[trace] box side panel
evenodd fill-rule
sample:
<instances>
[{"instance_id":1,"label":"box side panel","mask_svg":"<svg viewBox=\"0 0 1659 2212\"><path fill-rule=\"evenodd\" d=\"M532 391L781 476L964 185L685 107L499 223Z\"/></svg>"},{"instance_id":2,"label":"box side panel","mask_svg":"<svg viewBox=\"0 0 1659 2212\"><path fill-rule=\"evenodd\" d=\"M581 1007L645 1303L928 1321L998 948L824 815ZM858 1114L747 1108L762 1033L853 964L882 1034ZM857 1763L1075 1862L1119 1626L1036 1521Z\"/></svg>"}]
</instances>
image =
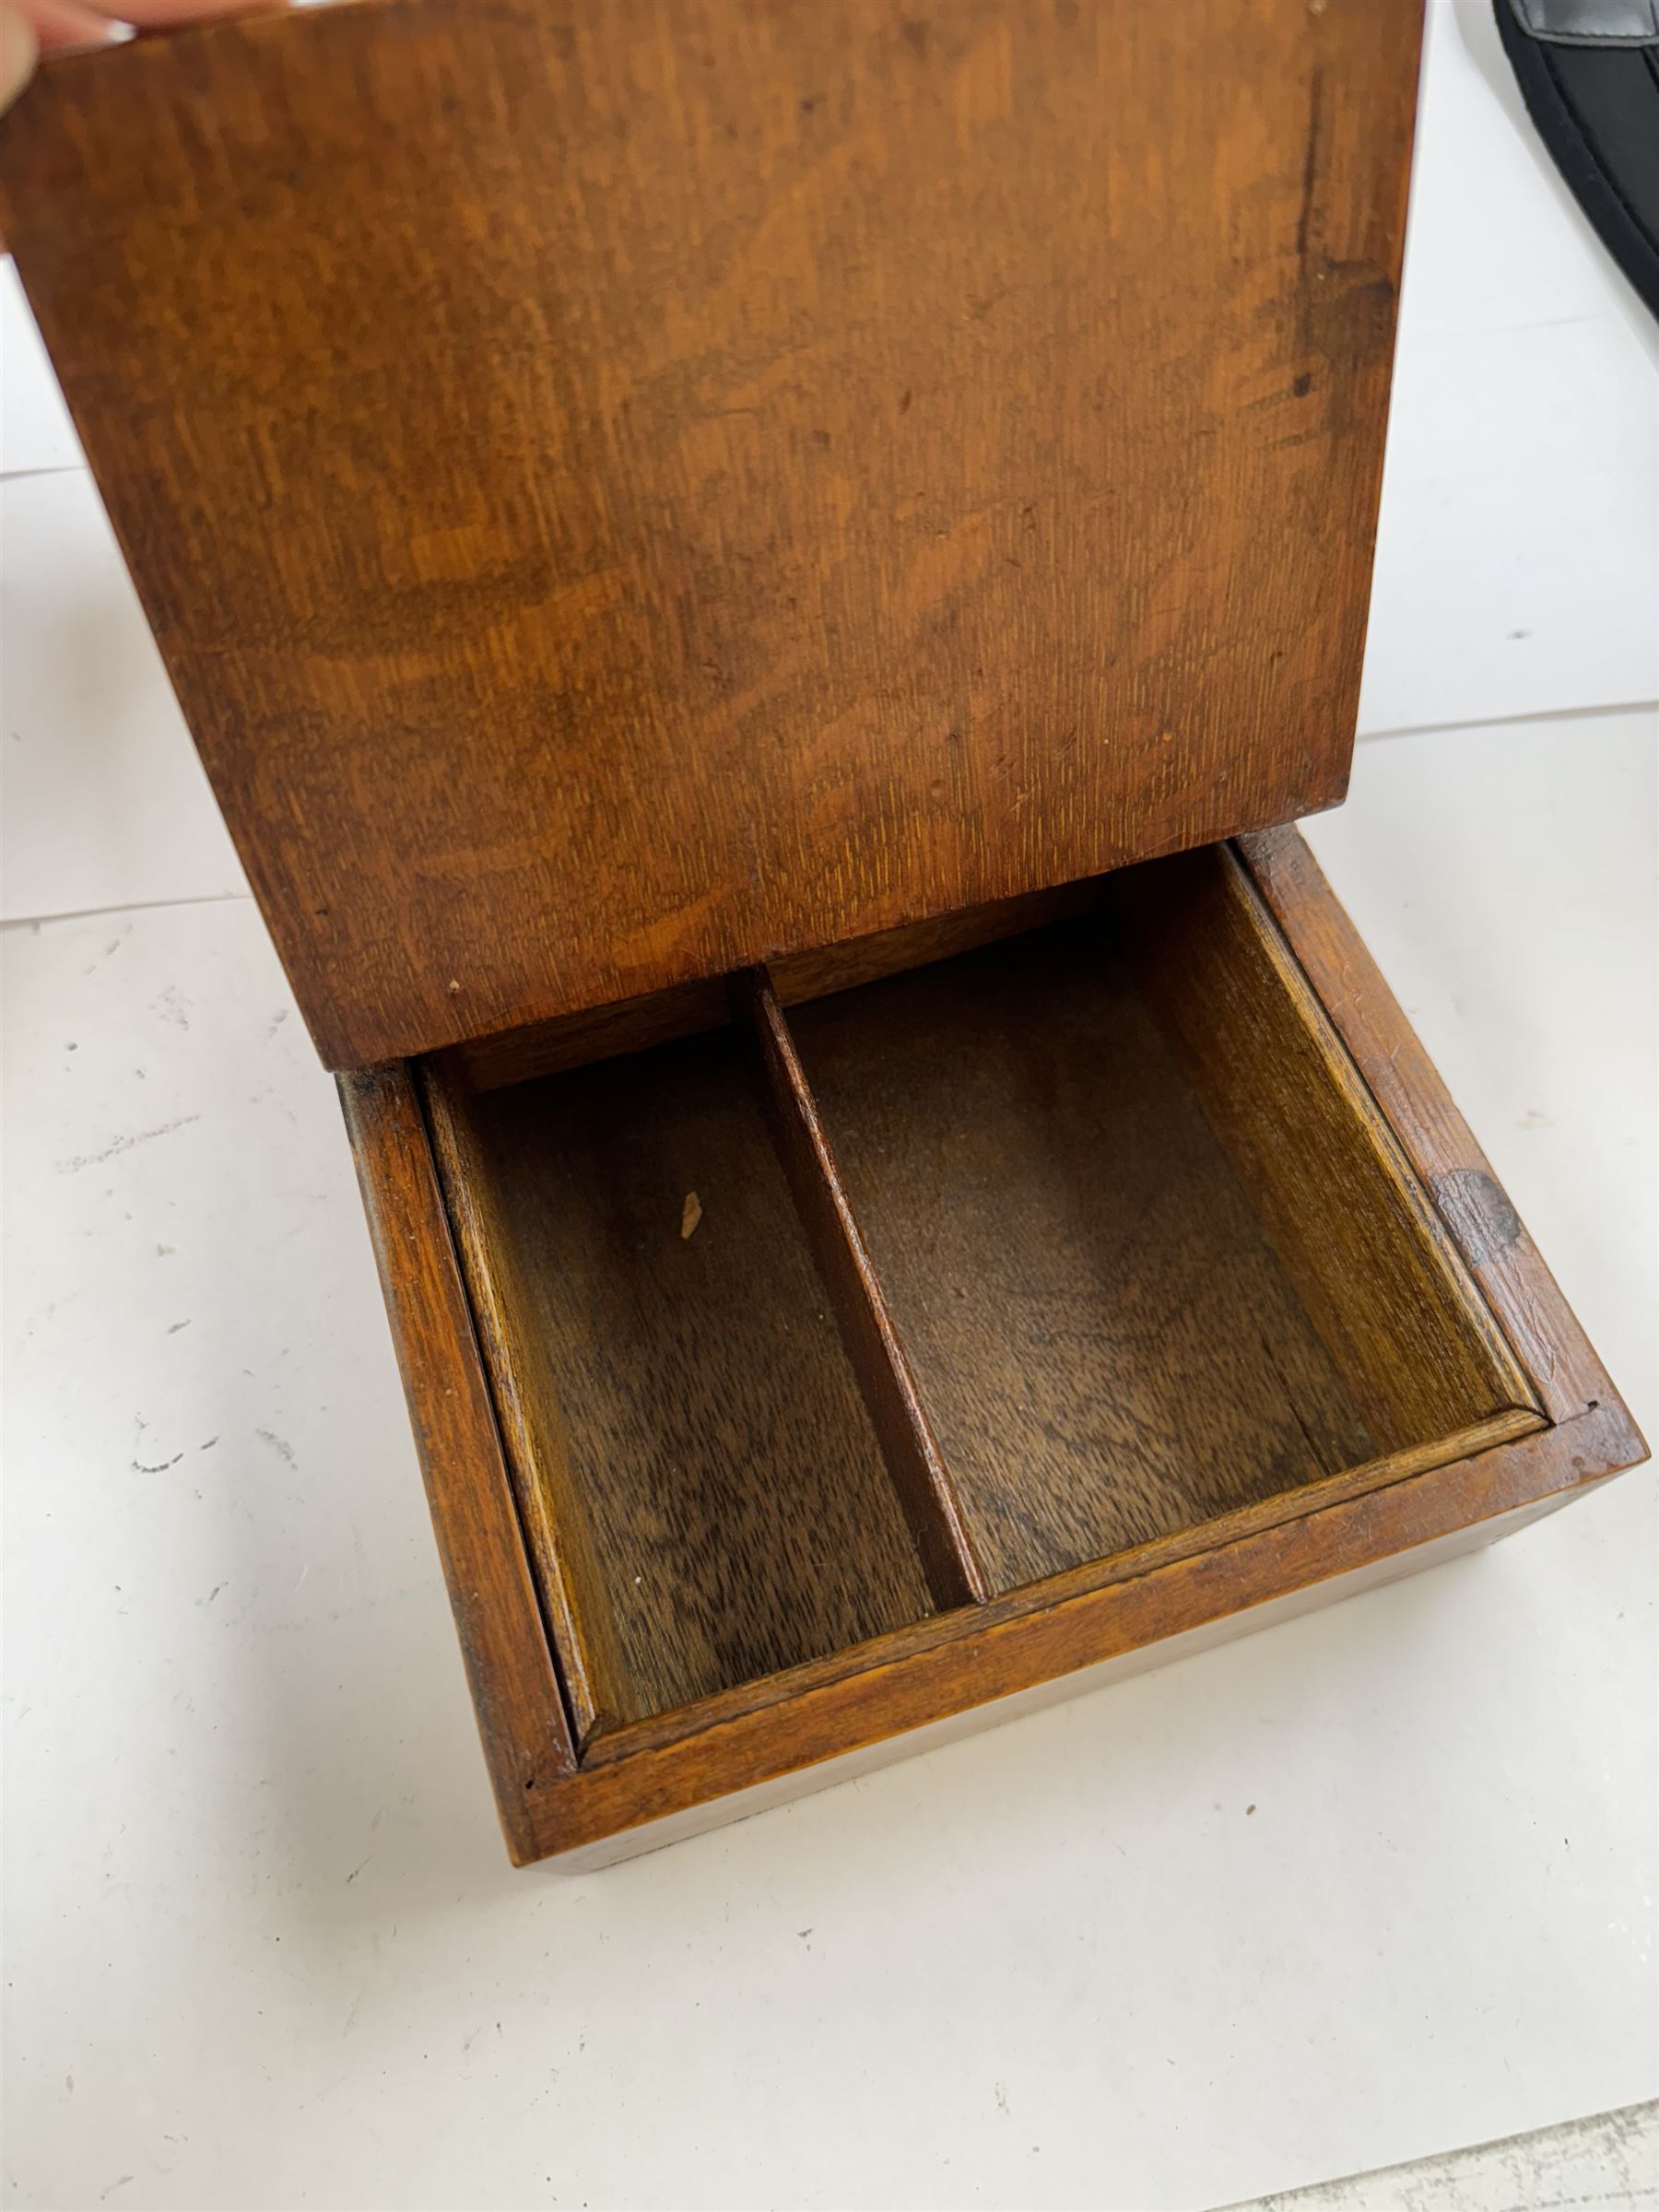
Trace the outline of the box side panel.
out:
<instances>
[{"instance_id":1,"label":"box side panel","mask_svg":"<svg viewBox=\"0 0 1659 2212\"><path fill-rule=\"evenodd\" d=\"M487 1384L410 1072L399 1065L345 1077L341 1097L391 1320L441 1555L503 1830L516 1862L539 1856L538 1802L575 1768L570 1731L526 1559Z\"/></svg>"},{"instance_id":2,"label":"box side panel","mask_svg":"<svg viewBox=\"0 0 1659 2212\"><path fill-rule=\"evenodd\" d=\"M1182 1631L1158 1643L1086 1665L1079 1670L815 1765L560 1853L548 1863L556 1873L583 1874L653 1851L875 1771L906 1758L959 1742L996 1726L1192 1656L1451 1560L1526 1526L1567 1501L1559 1496L1517 1509L1497 1520L1455 1532L1436 1543L1353 1571L1327 1583L1288 1594L1259 1606Z\"/></svg>"}]
</instances>

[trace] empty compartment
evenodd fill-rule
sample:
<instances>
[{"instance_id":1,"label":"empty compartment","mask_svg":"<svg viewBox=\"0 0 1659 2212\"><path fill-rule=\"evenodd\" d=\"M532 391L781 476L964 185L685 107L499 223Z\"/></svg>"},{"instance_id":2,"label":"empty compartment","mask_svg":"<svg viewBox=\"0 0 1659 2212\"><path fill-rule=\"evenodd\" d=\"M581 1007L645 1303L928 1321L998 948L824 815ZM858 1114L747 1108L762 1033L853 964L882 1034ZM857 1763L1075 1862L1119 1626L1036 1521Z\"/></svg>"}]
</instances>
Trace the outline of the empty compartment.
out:
<instances>
[{"instance_id":1,"label":"empty compartment","mask_svg":"<svg viewBox=\"0 0 1659 2212\"><path fill-rule=\"evenodd\" d=\"M792 1010L797 1048L988 1583L1003 1591L1472 1427L1527 1400L1512 1358L1230 853L1220 848L1137 871L1103 888L1101 912Z\"/></svg>"},{"instance_id":2,"label":"empty compartment","mask_svg":"<svg viewBox=\"0 0 1659 2212\"><path fill-rule=\"evenodd\" d=\"M930 1613L934 1605L763 1119L751 1041L728 1030L476 1095L429 1070L429 1108L532 1547L580 1732L640 1718L827 1653Z\"/></svg>"}]
</instances>

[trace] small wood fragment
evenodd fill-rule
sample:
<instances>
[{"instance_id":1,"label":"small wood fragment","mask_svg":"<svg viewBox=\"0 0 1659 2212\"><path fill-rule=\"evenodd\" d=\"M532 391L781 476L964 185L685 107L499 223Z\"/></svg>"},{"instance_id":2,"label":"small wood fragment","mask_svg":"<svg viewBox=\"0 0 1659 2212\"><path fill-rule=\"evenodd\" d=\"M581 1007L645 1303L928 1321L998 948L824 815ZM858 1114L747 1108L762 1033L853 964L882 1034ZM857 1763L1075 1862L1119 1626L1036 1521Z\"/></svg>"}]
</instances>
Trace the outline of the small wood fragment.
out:
<instances>
[{"instance_id":1,"label":"small wood fragment","mask_svg":"<svg viewBox=\"0 0 1659 2212\"><path fill-rule=\"evenodd\" d=\"M683 1241L691 1237L700 1223L703 1214L702 1205L697 1193L693 1191L687 1194L683 1203L679 1234Z\"/></svg>"}]
</instances>

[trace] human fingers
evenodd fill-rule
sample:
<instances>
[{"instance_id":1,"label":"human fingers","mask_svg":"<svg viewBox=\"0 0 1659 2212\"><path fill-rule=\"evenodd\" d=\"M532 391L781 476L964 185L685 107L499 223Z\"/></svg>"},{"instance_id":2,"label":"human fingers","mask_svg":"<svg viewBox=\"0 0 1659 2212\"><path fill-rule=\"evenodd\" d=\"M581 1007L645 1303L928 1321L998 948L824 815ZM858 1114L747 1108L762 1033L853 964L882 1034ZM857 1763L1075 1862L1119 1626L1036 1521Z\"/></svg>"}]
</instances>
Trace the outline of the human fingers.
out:
<instances>
[{"instance_id":1,"label":"human fingers","mask_svg":"<svg viewBox=\"0 0 1659 2212\"><path fill-rule=\"evenodd\" d=\"M0 4L0 112L8 107L31 76L40 48L33 25L18 7Z\"/></svg>"},{"instance_id":2,"label":"human fingers","mask_svg":"<svg viewBox=\"0 0 1659 2212\"><path fill-rule=\"evenodd\" d=\"M165 30L233 14L271 10L274 0L111 0L111 14L142 30Z\"/></svg>"},{"instance_id":3,"label":"human fingers","mask_svg":"<svg viewBox=\"0 0 1659 2212\"><path fill-rule=\"evenodd\" d=\"M108 43L114 32L115 25L110 15L82 0L21 0L18 10L29 22L42 53Z\"/></svg>"},{"instance_id":4,"label":"human fingers","mask_svg":"<svg viewBox=\"0 0 1659 2212\"><path fill-rule=\"evenodd\" d=\"M271 6L273 0L6 0L7 6L33 30L40 52L52 53L108 43L123 29L155 31L175 29L217 18Z\"/></svg>"}]
</instances>

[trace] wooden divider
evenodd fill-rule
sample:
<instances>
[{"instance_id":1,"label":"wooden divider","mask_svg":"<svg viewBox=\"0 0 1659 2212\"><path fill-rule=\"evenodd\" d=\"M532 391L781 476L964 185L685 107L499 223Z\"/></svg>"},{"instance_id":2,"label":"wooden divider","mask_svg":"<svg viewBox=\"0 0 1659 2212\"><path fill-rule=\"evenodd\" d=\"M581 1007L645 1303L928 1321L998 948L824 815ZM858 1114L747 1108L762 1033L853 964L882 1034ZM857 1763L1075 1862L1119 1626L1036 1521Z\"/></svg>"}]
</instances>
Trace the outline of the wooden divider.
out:
<instances>
[{"instance_id":1,"label":"wooden divider","mask_svg":"<svg viewBox=\"0 0 1659 2212\"><path fill-rule=\"evenodd\" d=\"M883 1454L939 1609L983 1601L989 1590L905 1354L895 1330L771 981L763 968L733 978L733 1008L755 1039L764 1082L766 1104L779 1155Z\"/></svg>"}]
</instances>

